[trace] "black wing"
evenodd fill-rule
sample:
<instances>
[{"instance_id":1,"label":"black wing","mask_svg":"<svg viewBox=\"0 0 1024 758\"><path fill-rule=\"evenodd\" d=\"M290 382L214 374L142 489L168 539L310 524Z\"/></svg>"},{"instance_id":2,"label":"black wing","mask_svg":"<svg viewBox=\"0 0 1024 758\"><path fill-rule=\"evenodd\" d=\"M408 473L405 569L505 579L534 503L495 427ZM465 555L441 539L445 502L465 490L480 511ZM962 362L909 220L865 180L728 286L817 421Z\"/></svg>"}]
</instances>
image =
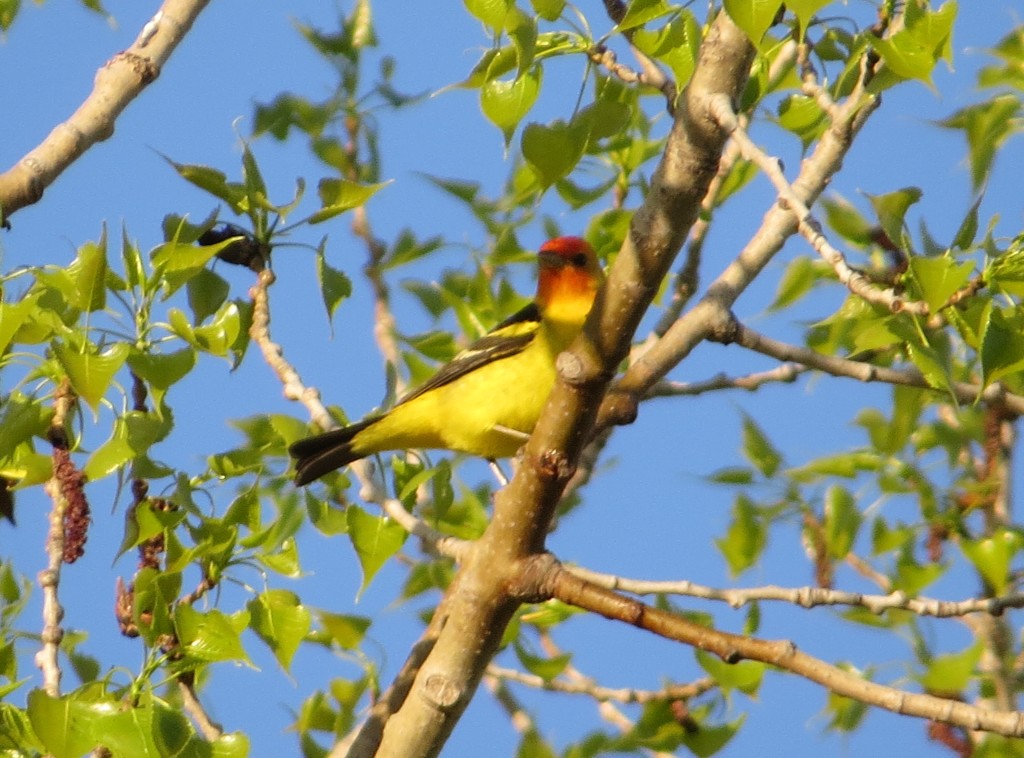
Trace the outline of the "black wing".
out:
<instances>
[{"instance_id":1,"label":"black wing","mask_svg":"<svg viewBox=\"0 0 1024 758\"><path fill-rule=\"evenodd\" d=\"M540 313L535 303L531 303L499 324L458 354L422 385L400 400L399 404L407 402L429 391L445 385L488 363L520 353L534 339L540 320Z\"/></svg>"}]
</instances>

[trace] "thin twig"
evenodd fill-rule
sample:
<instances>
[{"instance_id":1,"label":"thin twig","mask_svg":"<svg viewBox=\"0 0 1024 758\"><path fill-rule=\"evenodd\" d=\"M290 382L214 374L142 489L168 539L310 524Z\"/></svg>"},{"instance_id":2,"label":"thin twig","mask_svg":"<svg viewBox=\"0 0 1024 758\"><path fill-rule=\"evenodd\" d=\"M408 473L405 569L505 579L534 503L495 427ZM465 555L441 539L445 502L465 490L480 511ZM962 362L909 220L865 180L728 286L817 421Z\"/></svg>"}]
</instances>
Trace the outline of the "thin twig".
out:
<instances>
[{"instance_id":1,"label":"thin twig","mask_svg":"<svg viewBox=\"0 0 1024 758\"><path fill-rule=\"evenodd\" d=\"M1003 405L1006 409L1018 415L1024 415L1024 396L1008 393L1002 385L995 383L985 387L965 382L950 382L948 388L934 388L916 368L894 369L840 357L823 354L811 349L772 339L735 321L731 329L727 329L729 341L763 354L785 361L793 362L836 376L853 378L865 382L877 382L936 390L948 389L961 403L970 404L979 400Z\"/></svg>"},{"instance_id":2,"label":"thin twig","mask_svg":"<svg viewBox=\"0 0 1024 758\"><path fill-rule=\"evenodd\" d=\"M590 681L567 681L559 679L545 679L537 675L491 664L487 670L488 675L534 688L563 693L585 695L599 701L613 701L625 704L642 704L652 702L693 698L717 686L713 678L707 677L685 685L671 685L659 690L650 690L631 688L612 688L599 685Z\"/></svg>"},{"instance_id":3,"label":"thin twig","mask_svg":"<svg viewBox=\"0 0 1024 758\"><path fill-rule=\"evenodd\" d=\"M53 698L59 697L62 674L58 658L63 629L61 625L64 613L59 597L59 585L65 549L64 528L64 516L68 501L59 480L56 466L54 473L44 487L52 502L46 544L47 567L39 572L37 579L40 586L43 600L41 646L35 657L35 662L43 676L43 689ZM54 404L54 414L50 425L52 442L55 452L62 450L66 454L68 448L64 429L67 417L76 401L68 380L64 380L55 393Z\"/></svg>"},{"instance_id":4,"label":"thin twig","mask_svg":"<svg viewBox=\"0 0 1024 758\"><path fill-rule=\"evenodd\" d=\"M211 742L218 740L223 734L223 727L211 718L199 699L194 688L194 680L178 677L178 687L182 702L183 709L190 715L204 737Z\"/></svg>"},{"instance_id":5,"label":"thin twig","mask_svg":"<svg viewBox=\"0 0 1024 758\"><path fill-rule=\"evenodd\" d=\"M874 682L798 650L795 644L786 640L765 640L715 630L689 620L678 614L660 609L619 594L556 567L553 573L544 573L546 586L552 596L581 609L592 611L609 619L628 623L667 639L675 640L718 656L727 662L734 663L744 659L759 661L785 670L826 687L830 692L893 712L945 723L973 730L981 730L1012 737L1024 737L1024 712L989 710L947 698L909 692Z\"/></svg>"},{"instance_id":6,"label":"thin twig","mask_svg":"<svg viewBox=\"0 0 1024 758\"><path fill-rule=\"evenodd\" d=\"M949 601L923 597L911 597L901 591L896 591L886 595L875 595L813 587L783 587L771 585L749 588L722 589L705 586L688 581L657 581L632 579L596 572L583 568L565 566L566 570L577 576L604 588L638 595L669 594L723 602L736 610L757 601L776 601L789 603L804 608L823 606L843 606L862 607L876 614L895 609L906 610L921 616L949 618L980 612L998 617L1007 609L1024 608L1024 594L987 598L970 598L958 601Z\"/></svg>"},{"instance_id":7,"label":"thin twig","mask_svg":"<svg viewBox=\"0 0 1024 758\"><path fill-rule=\"evenodd\" d=\"M753 392L768 383L792 383L802 374L809 370L807 366L792 362L787 362L769 370L734 377L721 373L709 379L697 382L679 382L664 380L657 383L648 394L648 398L659 397L692 396L714 391L732 389L742 389Z\"/></svg>"},{"instance_id":8,"label":"thin twig","mask_svg":"<svg viewBox=\"0 0 1024 758\"><path fill-rule=\"evenodd\" d=\"M337 426L321 400L319 391L305 385L295 368L285 359L283 348L272 340L270 332L269 288L276 279L271 270L265 269L258 273L257 280L250 290L253 306L253 319L249 335L261 351L266 362L282 384L284 396L288 399L301 402L307 409L314 423L325 431ZM388 498L374 477L372 465L363 459L350 464L350 469L362 483L360 493L364 501L378 504L387 515L438 553L457 559L464 554L464 541L438 533L406 510L399 500Z\"/></svg>"},{"instance_id":9,"label":"thin twig","mask_svg":"<svg viewBox=\"0 0 1024 758\"><path fill-rule=\"evenodd\" d=\"M830 243L823 233L821 225L795 191L783 173L778 160L767 155L750 138L727 99L716 97L711 111L718 122L740 146L743 156L757 165L771 181L778 193L780 202L791 211L798 223L798 230L811 246L832 268L840 282L852 292L870 303L883 306L894 312L904 311L924 316L929 314L928 305L922 301L908 301L891 289L875 287L866 275L848 264L844 255Z\"/></svg>"}]
</instances>

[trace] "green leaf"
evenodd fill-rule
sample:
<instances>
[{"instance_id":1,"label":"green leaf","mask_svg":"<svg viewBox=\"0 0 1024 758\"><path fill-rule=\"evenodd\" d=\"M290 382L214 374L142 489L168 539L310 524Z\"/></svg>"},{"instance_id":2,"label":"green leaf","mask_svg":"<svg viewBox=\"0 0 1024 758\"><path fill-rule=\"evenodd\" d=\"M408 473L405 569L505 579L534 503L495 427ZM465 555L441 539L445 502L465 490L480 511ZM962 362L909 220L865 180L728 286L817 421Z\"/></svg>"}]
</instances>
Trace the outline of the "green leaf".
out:
<instances>
[{"instance_id":1,"label":"green leaf","mask_svg":"<svg viewBox=\"0 0 1024 758\"><path fill-rule=\"evenodd\" d=\"M320 622L324 629L339 646L347 650L357 650L362 643L366 632L371 625L371 619L363 616L344 615L331 613L324 611L319 611L317 615Z\"/></svg>"},{"instance_id":2,"label":"green leaf","mask_svg":"<svg viewBox=\"0 0 1024 758\"><path fill-rule=\"evenodd\" d=\"M922 374L930 386L937 389L950 390L952 378L950 374L949 357L930 346L911 343L907 343L906 348L908 356Z\"/></svg>"},{"instance_id":3,"label":"green leaf","mask_svg":"<svg viewBox=\"0 0 1024 758\"><path fill-rule=\"evenodd\" d=\"M866 193L875 211L880 225L886 234L893 243L904 249L909 249L909 241L905 232L905 216L910 207L921 199L922 194L921 190L915 187L910 187L882 195L872 195Z\"/></svg>"},{"instance_id":4,"label":"green leaf","mask_svg":"<svg viewBox=\"0 0 1024 758\"><path fill-rule=\"evenodd\" d=\"M196 364L196 351L188 347L168 353L144 353L133 349L127 359L127 363L133 372L157 389L165 390L186 376Z\"/></svg>"},{"instance_id":5,"label":"green leaf","mask_svg":"<svg viewBox=\"0 0 1024 758\"><path fill-rule=\"evenodd\" d=\"M727 691L735 689L752 696L756 694L763 679L765 664L761 662L746 660L735 663L727 663L717 656L700 650L695 650L695 655L699 664L715 681L723 690Z\"/></svg>"},{"instance_id":6,"label":"green leaf","mask_svg":"<svg viewBox=\"0 0 1024 758\"><path fill-rule=\"evenodd\" d=\"M800 256L789 263L779 281L774 300L769 309L775 311L781 310L795 303L808 293L821 276L822 269L818 262L806 256Z\"/></svg>"},{"instance_id":7,"label":"green leaf","mask_svg":"<svg viewBox=\"0 0 1024 758\"><path fill-rule=\"evenodd\" d=\"M503 28L506 16L514 0L463 0L467 10L475 17L493 30L497 31Z\"/></svg>"},{"instance_id":8,"label":"green leaf","mask_svg":"<svg viewBox=\"0 0 1024 758\"><path fill-rule=\"evenodd\" d=\"M0 702L0 750L9 751L21 751L10 753L11 758L20 758L30 750L42 752L44 748L37 735L33 732L27 712L8 703Z\"/></svg>"},{"instance_id":9,"label":"green leaf","mask_svg":"<svg viewBox=\"0 0 1024 758\"><path fill-rule=\"evenodd\" d=\"M782 4L782 0L725 0L724 7L729 16L747 35L755 46L759 46L767 31L774 21Z\"/></svg>"},{"instance_id":10,"label":"green leaf","mask_svg":"<svg viewBox=\"0 0 1024 758\"><path fill-rule=\"evenodd\" d=\"M865 245L871 242L872 236L872 226L857 210L852 204L842 198L829 199L825 198L821 202L826 212L825 216L828 224L835 232L845 239L857 245Z\"/></svg>"},{"instance_id":11,"label":"green leaf","mask_svg":"<svg viewBox=\"0 0 1024 758\"><path fill-rule=\"evenodd\" d=\"M373 516L355 505L350 505L346 512L348 527L348 532L362 569L363 579L360 589L361 594L385 562L398 551L407 537L407 533L400 525L386 518Z\"/></svg>"},{"instance_id":12,"label":"green leaf","mask_svg":"<svg viewBox=\"0 0 1024 758\"><path fill-rule=\"evenodd\" d=\"M173 308L168 312L168 320L172 331L188 343L201 350L220 357L226 357L228 353L244 335L241 313L235 301L224 304L214 319L210 324L193 328L184 315L179 309Z\"/></svg>"},{"instance_id":13,"label":"green leaf","mask_svg":"<svg viewBox=\"0 0 1024 758\"><path fill-rule=\"evenodd\" d=\"M82 352L76 351L63 343L55 341L52 346L55 355L68 377L76 394L87 402L94 412L98 412L100 403L115 375L127 359L130 349L128 345L123 343L114 344L103 353L97 353L94 345L88 343Z\"/></svg>"},{"instance_id":14,"label":"green leaf","mask_svg":"<svg viewBox=\"0 0 1024 758\"><path fill-rule=\"evenodd\" d=\"M90 482L99 480L109 475L118 469L135 456L135 452L129 444L126 438L126 427L121 424L116 424L112 436L91 454L87 462L82 468L82 472Z\"/></svg>"},{"instance_id":15,"label":"green leaf","mask_svg":"<svg viewBox=\"0 0 1024 758\"><path fill-rule=\"evenodd\" d=\"M844 559L851 550L862 522L862 518L857 508L856 501L846 488L834 484L826 491L824 512L825 520L824 526L826 546L829 556L836 559Z\"/></svg>"},{"instance_id":16,"label":"green leaf","mask_svg":"<svg viewBox=\"0 0 1024 758\"><path fill-rule=\"evenodd\" d=\"M151 255L151 260L155 273L159 276L163 290L166 299L199 273L214 256L237 238L231 238L212 245L198 245L173 241L166 242L154 249Z\"/></svg>"},{"instance_id":17,"label":"green leaf","mask_svg":"<svg viewBox=\"0 0 1024 758\"><path fill-rule=\"evenodd\" d=\"M132 707L107 717L102 721L103 745L114 756L129 755L143 758L160 756L160 748L154 738L154 713L152 707Z\"/></svg>"},{"instance_id":18,"label":"green leaf","mask_svg":"<svg viewBox=\"0 0 1024 758\"><path fill-rule=\"evenodd\" d=\"M517 7L513 5L506 16L504 24L505 30L512 41L517 54L517 76L522 76L533 65L536 52L537 38L537 28L536 21Z\"/></svg>"},{"instance_id":19,"label":"green leaf","mask_svg":"<svg viewBox=\"0 0 1024 758\"><path fill-rule=\"evenodd\" d=\"M555 21L560 17L566 4L565 0L531 0L531 4L535 12L542 18L548 21Z\"/></svg>"},{"instance_id":20,"label":"green leaf","mask_svg":"<svg viewBox=\"0 0 1024 758\"><path fill-rule=\"evenodd\" d=\"M580 160L587 146L588 133L580 123L567 123L557 120L548 125L534 123L528 124L523 131L521 142L522 154L535 173L542 186L547 187L569 174Z\"/></svg>"},{"instance_id":21,"label":"green leaf","mask_svg":"<svg viewBox=\"0 0 1024 758\"><path fill-rule=\"evenodd\" d=\"M480 105L485 116L503 132L506 147L510 144L513 133L522 119L532 107L539 93L542 79L542 69L535 64L524 74L512 80L504 80L496 79L488 81L481 86L480 95Z\"/></svg>"},{"instance_id":22,"label":"green leaf","mask_svg":"<svg viewBox=\"0 0 1024 758\"><path fill-rule=\"evenodd\" d=\"M118 711L114 703L87 703L69 695L59 698L51 697L41 690L34 690L28 694L28 716L33 729L41 740L47 752L55 758L78 758L91 750L100 743L94 735L96 721L104 716Z\"/></svg>"},{"instance_id":23,"label":"green leaf","mask_svg":"<svg viewBox=\"0 0 1024 758\"><path fill-rule=\"evenodd\" d=\"M254 156L249 147L248 143L243 140L242 169L245 190L247 210L249 211L250 218L254 218L254 209L270 210L274 209L267 197L267 188ZM263 233L262 227L256 227L256 232Z\"/></svg>"},{"instance_id":24,"label":"green leaf","mask_svg":"<svg viewBox=\"0 0 1024 758\"><path fill-rule=\"evenodd\" d=\"M247 606L250 616L249 626L270 648L280 664L286 671L290 669L290 663L299 646L305 638L311 627L311 614L301 603L299 597L294 593L281 589L271 589L250 600Z\"/></svg>"},{"instance_id":25,"label":"green leaf","mask_svg":"<svg viewBox=\"0 0 1024 758\"><path fill-rule=\"evenodd\" d=\"M107 266L107 249L106 230L104 229L98 242L88 242L80 247L76 258L68 268L68 272L74 281L77 295L74 300L74 305L87 313L103 309L105 305Z\"/></svg>"},{"instance_id":26,"label":"green leaf","mask_svg":"<svg viewBox=\"0 0 1024 758\"><path fill-rule=\"evenodd\" d=\"M987 386L1007 375L1024 370L1024 334L1021 327L1021 319L1014 314L1008 317L1002 309L995 307L989 302L983 321L982 343L980 353L983 375L983 383Z\"/></svg>"},{"instance_id":27,"label":"green leaf","mask_svg":"<svg viewBox=\"0 0 1024 758\"><path fill-rule=\"evenodd\" d=\"M871 45L876 49L891 72L901 79L917 79L931 86L933 70L939 59L952 62L952 30L958 11L956 2L947 2L936 11L930 10L927 0L909 0L903 16L903 27L889 38L874 38Z\"/></svg>"},{"instance_id":28,"label":"green leaf","mask_svg":"<svg viewBox=\"0 0 1024 758\"><path fill-rule=\"evenodd\" d=\"M1020 116L1022 108L1020 99L1016 95L1004 94L981 103L965 107L939 123L943 128L963 130L967 139L973 188L977 190L983 185L989 173L996 154L1007 138L1021 130Z\"/></svg>"},{"instance_id":29,"label":"green leaf","mask_svg":"<svg viewBox=\"0 0 1024 758\"><path fill-rule=\"evenodd\" d=\"M316 260L317 276L324 305L333 331L333 317L334 313L341 302L351 296L352 288L350 279L341 271L334 268L327 264L324 252L324 245L322 242L317 251Z\"/></svg>"},{"instance_id":30,"label":"green leaf","mask_svg":"<svg viewBox=\"0 0 1024 758\"><path fill-rule=\"evenodd\" d=\"M321 208L308 217L307 222L311 224L321 223L353 208L361 206L382 188L386 186L391 182L384 182L373 184L361 184L343 179L325 178L318 183L318 192L321 202Z\"/></svg>"},{"instance_id":31,"label":"green leaf","mask_svg":"<svg viewBox=\"0 0 1024 758\"><path fill-rule=\"evenodd\" d=\"M911 543L907 542L903 546L896 563L896 575L894 579L892 589L901 591L911 596L915 596L940 577L945 572L945 567L936 563L931 563L923 565L915 560Z\"/></svg>"},{"instance_id":32,"label":"green leaf","mask_svg":"<svg viewBox=\"0 0 1024 758\"><path fill-rule=\"evenodd\" d=\"M234 182L228 182L225 173L211 167L199 165L180 164L164 156L165 158L182 177L194 185L228 204L235 213L241 214L244 209L245 189L241 184Z\"/></svg>"},{"instance_id":33,"label":"green leaf","mask_svg":"<svg viewBox=\"0 0 1024 758\"><path fill-rule=\"evenodd\" d=\"M19 392L12 392L0 406L0 458L4 458L13 454L16 447L32 438L33 435L44 435L54 412L45 406L37 399L28 397Z\"/></svg>"},{"instance_id":34,"label":"green leaf","mask_svg":"<svg viewBox=\"0 0 1024 758\"><path fill-rule=\"evenodd\" d=\"M983 198L979 196L968 210L950 246L965 251L972 246L979 227L978 214L980 205Z\"/></svg>"},{"instance_id":35,"label":"green leaf","mask_svg":"<svg viewBox=\"0 0 1024 758\"><path fill-rule=\"evenodd\" d=\"M545 681L549 682L561 674L571 662L572 656L569 652L551 657L542 657L531 654L523 645L516 641L514 647L517 657L522 665L530 672L540 677Z\"/></svg>"},{"instance_id":36,"label":"green leaf","mask_svg":"<svg viewBox=\"0 0 1024 758\"><path fill-rule=\"evenodd\" d=\"M623 18L616 26L617 30L621 32L629 30L672 12L675 9L664 0L631 0Z\"/></svg>"},{"instance_id":37,"label":"green leaf","mask_svg":"<svg viewBox=\"0 0 1024 758\"><path fill-rule=\"evenodd\" d=\"M910 269L916 282L920 286L922 299L927 303L931 312L936 313L945 305L950 296L967 284L974 269L974 263L968 260L960 263L949 257L927 258L913 256L910 260Z\"/></svg>"},{"instance_id":38,"label":"green leaf","mask_svg":"<svg viewBox=\"0 0 1024 758\"><path fill-rule=\"evenodd\" d=\"M815 98L800 94L795 94L787 97L780 102L778 108L778 124L799 138L804 150L821 135L828 126L830 122Z\"/></svg>"},{"instance_id":39,"label":"green leaf","mask_svg":"<svg viewBox=\"0 0 1024 758\"><path fill-rule=\"evenodd\" d=\"M800 30L800 40L802 41L806 32L809 23L814 14L822 8L829 4L832 0L785 0L786 8L793 13L797 18Z\"/></svg>"},{"instance_id":40,"label":"green leaf","mask_svg":"<svg viewBox=\"0 0 1024 758\"><path fill-rule=\"evenodd\" d=\"M868 712L868 706L863 702L828 691L826 710L830 715L828 729L850 734L860 726ZM847 664L840 664L839 667L851 673L860 674L855 668ZM878 619L873 613L869 618Z\"/></svg>"},{"instance_id":41,"label":"green leaf","mask_svg":"<svg viewBox=\"0 0 1024 758\"><path fill-rule=\"evenodd\" d=\"M31 317L38 309L38 302L43 295L41 292L28 293L22 300L16 303L0 303L0 356L2 356L19 330Z\"/></svg>"},{"instance_id":42,"label":"green leaf","mask_svg":"<svg viewBox=\"0 0 1024 758\"><path fill-rule=\"evenodd\" d=\"M188 605L180 604L175 606L174 621L178 638L186 655L196 660L209 662L234 661L249 663L249 659L242 645L240 633L248 624L248 614L235 614L230 617L215 609L204 612L198 611Z\"/></svg>"},{"instance_id":43,"label":"green leaf","mask_svg":"<svg viewBox=\"0 0 1024 758\"><path fill-rule=\"evenodd\" d=\"M10 29L20 9L21 0L0 0L0 30L5 32Z\"/></svg>"},{"instance_id":44,"label":"green leaf","mask_svg":"<svg viewBox=\"0 0 1024 758\"><path fill-rule=\"evenodd\" d=\"M557 758L557 754L554 750L551 745L546 742L536 729L531 728L524 732L516 753L515 758Z\"/></svg>"},{"instance_id":45,"label":"green leaf","mask_svg":"<svg viewBox=\"0 0 1024 758\"><path fill-rule=\"evenodd\" d=\"M782 462L782 457L753 419L744 413L743 418L743 452L748 461L753 465L766 477L771 477L776 473Z\"/></svg>"},{"instance_id":46,"label":"green leaf","mask_svg":"<svg viewBox=\"0 0 1024 758\"><path fill-rule=\"evenodd\" d=\"M962 539L960 543L962 551L975 567L996 595L1002 595L1010 584L1010 563L1021 548L1024 540L1019 532L999 527L988 537L977 540Z\"/></svg>"},{"instance_id":47,"label":"green leaf","mask_svg":"<svg viewBox=\"0 0 1024 758\"><path fill-rule=\"evenodd\" d=\"M708 481L719 484L726 484L735 485L749 484L753 482L755 478L754 471L748 467L744 466L732 466L719 469L708 476Z\"/></svg>"},{"instance_id":48,"label":"green leaf","mask_svg":"<svg viewBox=\"0 0 1024 758\"><path fill-rule=\"evenodd\" d=\"M984 649L983 643L979 640L970 647L958 653L939 655L929 661L925 673L918 678L926 693L950 697L960 696L969 685Z\"/></svg>"},{"instance_id":49,"label":"green leaf","mask_svg":"<svg viewBox=\"0 0 1024 758\"><path fill-rule=\"evenodd\" d=\"M636 29L633 33L633 44L644 53L670 68L677 85L681 88L689 81L695 67L702 39L701 28L694 15L688 11L683 11L658 30Z\"/></svg>"},{"instance_id":50,"label":"green leaf","mask_svg":"<svg viewBox=\"0 0 1024 758\"><path fill-rule=\"evenodd\" d=\"M767 542L766 530L754 504L746 495L740 493L736 498L732 513L732 520L724 538L715 540L717 546L727 561L732 575L736 576L754 565L760 556Z\"/></svg>"},{"instance_id":51,"label":"green leaf","mask_svg":"<svg viewBox=\"0 0 1024 758\"><path fill-rule=\"evenodd\" d=\"M212 315L223 305L229 295L230 289L228 284L222 277L206 268L201 268L189 278L186 287L189 306L193 313L194 324L199 324Z\"/></svg>"}]
</instances>

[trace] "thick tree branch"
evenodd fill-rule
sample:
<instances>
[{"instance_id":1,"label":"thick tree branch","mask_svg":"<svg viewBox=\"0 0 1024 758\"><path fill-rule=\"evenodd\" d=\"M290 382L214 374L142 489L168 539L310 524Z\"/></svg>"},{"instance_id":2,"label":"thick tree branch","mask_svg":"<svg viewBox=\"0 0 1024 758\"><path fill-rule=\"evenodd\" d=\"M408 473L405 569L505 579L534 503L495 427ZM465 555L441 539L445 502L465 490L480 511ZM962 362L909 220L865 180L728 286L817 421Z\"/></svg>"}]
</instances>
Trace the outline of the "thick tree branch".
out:
<instances>
[{"instance_id":1,"label":"thick tree branch","mask_svg":"<svg viewBox=\"0 0 1024 758\"><path fill-rule=\"evenodd\" d=\"M55 127L41 143L0 176L0 211L5 222L16 211L40 200L44 192L66 168L93 145L113 135L115 121L123 111L145 88L157 78L166 62L185 36L209 0L165 0L162 6L144 27L132 45L109 60L96 74L93 90L68 120Z\"/></svg>"},{"instance_id":2,"label":"thick tree branch","mask_svg":"<svg viewBox=\"0 0 1024 758\"><path fill-rule=\"evenodd\" d=\"M404 704L387 722L379 748L368 744L355 755L435 756L467 705L500 641L503 631L529 584L520 574L524 559L543 550L546 535L562 491L572 475L606 388L621 360L628 354L632 336L699 211L700 205L716 170L726 137L708 112L709 99L718 92L736 98L747 78L753 50L745 36L723 12L716 18L702 46L701 57L687 91L680 97L663 158L653 177L649 194L635 215L629 233L580 336L558 363L560 378L524 451L522 462L510 485L496 495L493 521L481 540L475 544L435 615L445 623Z\"/></svg>"}]
</instances>

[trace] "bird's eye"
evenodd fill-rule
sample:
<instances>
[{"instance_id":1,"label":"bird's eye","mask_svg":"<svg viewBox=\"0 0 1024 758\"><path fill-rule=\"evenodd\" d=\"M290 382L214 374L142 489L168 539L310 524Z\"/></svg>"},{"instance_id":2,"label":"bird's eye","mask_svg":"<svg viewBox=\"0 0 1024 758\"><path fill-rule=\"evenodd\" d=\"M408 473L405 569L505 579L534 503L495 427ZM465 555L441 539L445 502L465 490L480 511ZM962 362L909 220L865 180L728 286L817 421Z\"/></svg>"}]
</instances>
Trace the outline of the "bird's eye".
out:
<instances>
[{"instance_id":1,"label":"bird's eye","mask_svg":"<svg viewBox=\"0 0 1024 758\"><path fill-rule=\"evenodd\" d=\"M570 261L572 265L577 268L582 268L586 267L588 260L586 254L582 253L577 253L571 257Z\"/></svg>"}]
</instances>

